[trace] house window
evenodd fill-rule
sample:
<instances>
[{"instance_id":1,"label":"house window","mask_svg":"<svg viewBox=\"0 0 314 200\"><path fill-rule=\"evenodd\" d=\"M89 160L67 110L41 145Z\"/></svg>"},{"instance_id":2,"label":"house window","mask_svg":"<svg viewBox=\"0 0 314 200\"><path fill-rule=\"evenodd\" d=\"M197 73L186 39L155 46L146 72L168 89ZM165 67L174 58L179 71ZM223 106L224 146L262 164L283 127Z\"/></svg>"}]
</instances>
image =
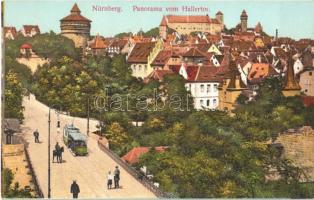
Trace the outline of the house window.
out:
<instances>
[{"instance_id":1,"label":"house window","mask_svg":"<svg viewBox=\"0 0 314 200\"><path fill-rule=\"evenodd\" d=\"M202 85L204 84L200 85L200 88L201 92L204 92L204 85Z\"/></svg>"},{"instance_id":2,"label":"house window","mask_svg":"<svg viewBox=\"0 0 314 200\"><path fill-rule=\"evenodd\" d=\"M144 65L144 69L146 73L147 70L147 65Z\"/></svg>"},{"instance_id":3,"label":"house window","mask_svg":"<svg viewBox=\"0 0 314 200\"><path fill-rule=\"evenodd\" d=\"M142 67L140 64L138 67L139 72L140 70L141 72Z\"/></svg>"},{"instance_id":4,"label":"house window","mask_svg":"<svg viewBox=\"0 0 314 200\"><path fill-rule=\"evenodd\" d=\"M213 105L216 106L217 104L217 99L214 99L213 101Z\"/></svg>"},{"instance_id":5,"label":"house window","mask_svg":"<svg viewBox=\"0 0 314 200\"><path fill-rule=\"evenodd\" d=\"M217 92L218 90L218 85L216 84L214 84L214 92Z\"/></svg>"},{"instance_id":6,"label":"house window","mask_svg":"<svg viewBox=\"0 0 314 200\"><path fill-rule=\"evenodd\" d=\"M309 72L309 76L312 76L312 72Z\"/></svg>"},{"instance_id":7,"label":"house window","mask_svg":"<svg viewBox=\"0 0 314 200\"><path fill-rule=\"evenodd\" d=\"M210 100L207 100L207 107L211 106L210 105Z\"/></svg>"},{"instance_id":8,"label":"house window","mask_svg":"<svg viewBox=\"0 0 314 200\"><path fill-rule=\"evenodd\" d=\"M207 93L210 93L210 84L207 84Z\"/></svg>"},{"instance_id":9,"label":"house window","mask_svg":"<svg viewBox=\"0 0 314 200\"><path fill-rule=\"evenodd\" d=\"M200 106L203 106L203 100L200 100Z\"/></svg>"}]
</instances>

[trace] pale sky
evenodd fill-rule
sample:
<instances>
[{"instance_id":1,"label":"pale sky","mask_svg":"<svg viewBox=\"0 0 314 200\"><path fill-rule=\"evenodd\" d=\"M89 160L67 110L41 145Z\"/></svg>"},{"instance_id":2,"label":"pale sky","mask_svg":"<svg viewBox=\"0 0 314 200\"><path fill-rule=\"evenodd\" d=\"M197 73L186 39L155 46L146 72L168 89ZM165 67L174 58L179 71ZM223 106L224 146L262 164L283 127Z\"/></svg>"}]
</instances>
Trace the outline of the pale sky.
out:
<instances>
[{"instance_id":1,"label":"pale sky","mask_svg":"<svg viewBox=\"0 0 314 200\"><path fill-rule=\"evenodd\" d=\"M249 17L248 22L249 27L253 27L260 21L267 34L274 35L277 27L279 31L279 36L287 36L295 39L306 38L310 38L314 39L314 0L302 1L232 1L228 0L216 1L209 0L205 1L128 1L111 1L101 0L95 1L91 0L63 1L57 0L53 1L49 0L29 0L25 1L17 0L7 0L5 3L5 15L4 22L5 26L15 26L18 30L25 24L38 24L42 32L47 32L51 30L60 34L60 19L68 15L74 3L77 2L82 15L92 20L91 31L93 35L98 33L106 37L112 36L121 32L136 32L142 29L146 31L159 25L163 15L171 14L184 15L204 15L208 14L213 18L218 10L223 11L225 24L229 28L234 27L239 23L242 10L245 9ZM166 8L172 6L178 7L180 11L182 6L187 6L204 7L208 8L209 12L167 12ZM163 8L163 12L133 12L133 6L155 6ZM93 11L93 6L104 6L121 7L121 13L104 11L101 12Z\"/></svg>"}]
</instances>

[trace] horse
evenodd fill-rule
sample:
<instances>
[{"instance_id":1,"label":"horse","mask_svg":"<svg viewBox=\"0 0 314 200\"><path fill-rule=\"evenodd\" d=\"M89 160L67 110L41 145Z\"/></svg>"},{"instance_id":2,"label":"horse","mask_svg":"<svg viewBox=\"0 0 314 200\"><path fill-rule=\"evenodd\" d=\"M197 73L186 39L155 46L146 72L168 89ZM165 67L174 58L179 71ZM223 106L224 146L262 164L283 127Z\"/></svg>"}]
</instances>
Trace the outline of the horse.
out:
<instances>
[{"instance_id":1,"label":"horse","mask_svg":"<svg viewBox=\"0 0 314 200\"><path fill-rule=\"evenodd\" d=\"M64 151L64 147L61 147L59 151L55 150L53 150L53 161L54 163L54 158L57 157L57 162L60 163L62 162L62 154Z\"/></svg>"}]
</instances>

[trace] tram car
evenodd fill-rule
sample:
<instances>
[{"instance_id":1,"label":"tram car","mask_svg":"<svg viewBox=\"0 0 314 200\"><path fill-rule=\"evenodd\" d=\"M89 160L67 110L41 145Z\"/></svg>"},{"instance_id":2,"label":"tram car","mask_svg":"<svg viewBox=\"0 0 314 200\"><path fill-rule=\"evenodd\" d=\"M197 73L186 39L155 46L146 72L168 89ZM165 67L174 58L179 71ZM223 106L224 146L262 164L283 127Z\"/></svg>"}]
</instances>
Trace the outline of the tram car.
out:
<instances>
[{"instance_id":1,"label":"tram car","mask_svg":"<svg viewBox=\"0 0 314 200\"><path fill-rule=\"evenodd\" d=\"M88 154L87 145L87 139L86 135L82 134L79 129L72 124L73 125L65 125L64 129L63 130L63 140L65 144L72 152L75 156L84 156Z\"/></svg>"}]
</instances>

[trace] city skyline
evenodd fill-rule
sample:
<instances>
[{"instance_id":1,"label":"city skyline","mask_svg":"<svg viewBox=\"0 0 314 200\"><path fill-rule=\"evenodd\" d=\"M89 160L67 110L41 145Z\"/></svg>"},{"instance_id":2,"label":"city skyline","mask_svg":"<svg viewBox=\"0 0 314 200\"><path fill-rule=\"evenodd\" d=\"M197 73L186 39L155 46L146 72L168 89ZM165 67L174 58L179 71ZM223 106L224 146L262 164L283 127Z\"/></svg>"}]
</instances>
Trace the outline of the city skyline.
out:
<instances>
[{"instance_id":1,"label":"city skyline","mask_svg":"<svg viewBox=\"0 0 314 200\"><path fill-rule=\"evenodd\" d=\"M82 15L92 20L91 31L92 35L100 34L109 37L122 32L137 32L142 29L146 31L159 25L163 15L204 15L208 14L213 18L218 11L223 11L225 24L227 28L235 27L240 21L240 15L243 9L247 10L248 16L248 27L254 27L259 22L262 24L264 31L270 35L275 35L275 30L279 29L279 36L297 39L306 38L313 38L314 34L314 13L310 11L314 5L314 1L290 2L267 2L255 1L251 2L243 1L235 2L227 1L191 2L177 1L169 3L164 1L160 2L136 1L116 1L118 2L106 1L100 2L96 1L92 2L88 1L69 1L65 2L61 1L11 1L5 3L5 15L4 22L5 26L14 26L19 30L24 24L38 24L42 32L48 32L51 30L60 34L60 19L69 14L70 10L75 2L77 3L82 12ZM208 8L208 11L192 12L184 12L180 10L177 12L167 12L165 7L177 7L181 8L183 6L191 6ZM148 6L153 7L162 7L164 11L133 11L133 6L144 7ZM96 11L94 8L98 6L105 6L120 7L122 12L114 11ZM25 10L32 10L31 15L25 16Z\"/></svg>"}]
</instances>

